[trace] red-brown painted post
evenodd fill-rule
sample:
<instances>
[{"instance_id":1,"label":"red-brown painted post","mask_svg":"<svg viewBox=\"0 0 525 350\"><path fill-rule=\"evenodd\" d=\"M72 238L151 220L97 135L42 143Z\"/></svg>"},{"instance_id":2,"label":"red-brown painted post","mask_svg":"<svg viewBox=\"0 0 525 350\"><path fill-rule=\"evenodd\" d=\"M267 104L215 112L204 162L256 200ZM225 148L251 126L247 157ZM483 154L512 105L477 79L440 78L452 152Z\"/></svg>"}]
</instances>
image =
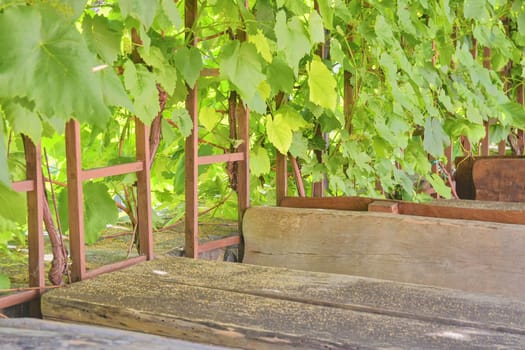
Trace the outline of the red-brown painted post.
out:
<instances>
[{"instance_id":1,"label":"red-brown painted post","mask_svg":"<svg viewBox=\"0 0 525 350\"><path fill-rule=\"evenodd\" d=\"M33 190L27 192L28 242L28 249L29 287L40 287L39 293L43 292L45 285L44 256L43 216L44 190L41 157L41 150L40 145L35 145L27 136L23 136L26 165L26 179L33 182ZM30 303L30 314L34 317L40 317L40 308L39 301L35 301Z\"/></svg>"},{"instance_id":2,"label":"red-brown painted post","mask_svg":"<svg viewBox=\"0 0 525 350\"><path fill-rule=\"evenodd\" d=\"M185 257L198 258L198 192L197 188L198 184L198 100L197 96L198 90L197 83L192 87L188 87L188 94L186 100L186 107L192 120L193 126L191 135L186 139L185 146L185 245ZM185 14L186 38L189 44L193 46L197 45L198 39L196 35L192 32L197 16L198 7L197 0L185 0Z\"/></svg>"},{"instance_id":3,"label":"red-brown painted post","mask_svg":"<svg viewBox=\"0 0 525 350\"><path fill-rule=\"evenodd\" d=\"M137 232L139 236L139 248L141 254L146 256L148 260L152 260L154 256L153 249L152 207L151 203L150 175L151 163L149 137L149 128L136 117L135 125L136 133L136 160L143 162L143 169L137 173Z\"/></svg>"},{"instance_id":4,"label":"red-brown painted post","mask_svg":"<svg viewBox=\"0 0 525 350\"><path fill-rule=\"evenodd\" d=\"M71 277L73 282L79 281L84 279L86 274L85 259L84 222L83 201L82 174L81 156L80 125L78 121L73 119L66 123L66 130L65 134L66 138L67 181L68 197L70 256L72 260L71 271Z\"/></svg>"},{"instance_id":5,"label":"red-brown painted post","mask_svg":"<svg viewBox=\"0 0 525 350\"><path fill-rule=\"evenodd\" d=\"M485 129L485 136L483 140L481 142L481 147L480 151L482 156L488 156L490 152L489 148L490 144L490 134L489 136L490 128L490 120L488 120L484 123ZM491 69L491 49L487 47L484 47L483 52L483 66L487 69Z\"/></svg>"}]
</instances>

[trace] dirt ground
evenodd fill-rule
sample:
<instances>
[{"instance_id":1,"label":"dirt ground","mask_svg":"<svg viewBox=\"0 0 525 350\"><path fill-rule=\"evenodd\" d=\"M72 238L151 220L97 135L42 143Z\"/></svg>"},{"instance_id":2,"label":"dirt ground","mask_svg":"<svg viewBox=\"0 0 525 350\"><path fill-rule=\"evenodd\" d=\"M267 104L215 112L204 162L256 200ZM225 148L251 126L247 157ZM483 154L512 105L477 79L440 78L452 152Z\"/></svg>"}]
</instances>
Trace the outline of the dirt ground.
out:
<instances>
[{"instance_id":1,"label":"dirt ground","mask_svg":"<svg viewBox=\"0 0 525 350\"><path fill-rule=\"evenodd\" d=\"M132 230L124 225L118 225L109 228L102 233L101 237L95 244L86 246L86 263L88 270L119 261L123 260L129 257L138 256L135 246L130 250L130 245L132 238ZM27 249L14 250L10 256L0 255L0 273L10 276L11 288L23 288L28 286L28 280ZM167 228L154 231L154 255L180 255L184 245L184 223L180 222ZM201 242L209 241L236 234L238 231L237 222L213 218L208 221L199 223L199 238ZM49 268L52 257L50 244L46 234L45 241L45 265L46 275ZM210 259L222 259L224 251L204 257ZM67 236L64 243L68 246Z\"/></svg>"}]
</instances>

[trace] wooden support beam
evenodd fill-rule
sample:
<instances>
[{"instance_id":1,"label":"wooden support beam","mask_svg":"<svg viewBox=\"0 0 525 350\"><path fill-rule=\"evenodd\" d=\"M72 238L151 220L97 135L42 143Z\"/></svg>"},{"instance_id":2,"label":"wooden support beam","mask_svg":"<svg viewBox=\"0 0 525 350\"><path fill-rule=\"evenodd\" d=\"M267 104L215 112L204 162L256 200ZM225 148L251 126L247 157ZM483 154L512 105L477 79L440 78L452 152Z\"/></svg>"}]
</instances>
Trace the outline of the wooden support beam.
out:
<instances>
[{"instance_id":1,"label":"wooden support beam","mask_svg":"<svg viewBox=\"0 0 525 350\"><path fill-rule=\"evenodd\" d=\"M197 191L198 180L198 88L196 83L193 87L188 87L188 94L186 100L186 108L192 120L193 125L191 135L186 138L185 147L185 246L185 256L192 258L198 258L198 189ZM187 29L186 38L191 46L197 46L197 38L192 31L197 18L198 4L197 0L185 0L185 26Z\"/></svg>"},{"instance_id":2,"label":"wooden support beam","mask_svg":"<svg viewBox=\"0 0 525 350\"><path fill-rule=\"evenodd\" d=\"M85 181L93 179L105 177L114 176L135 172L139 172L144 170L143 163L142 161L135 162L110 166L85 170L82 171L82 180Z\"/></svg>"},{"instance_id":3,"label":"wooden support beam","mask_svg":"<svg viewBox=\"0 0 525 350\"><path fill-rule=\"evenodd\" d=\"M136 160L142 163L142 170L137 173L137 232L139 236L139 249L140 253L146 256L148 260L153 259L153 237L152 214L150 178L151 160L150 155L149 132L149 128L136 117Z\"/></svg>"},{"instance_id":4,"label":"wooden support beam","mask_svg":"<svg viewBox=\"0 0 525 350\"><path fill-rule=\"evenodd\" d=\"M288 186L287 180L288 176L287 165L287 160L286 156L277 151L276 154L276 201L278 206L281 205L282 200L287 196Z\"/></svg>"},{"instance_id":5,"label":"wooden support beam","mask_svg":"<svg viewBox=\"0 0 525 350\"><path fill-rule=\"evenodd\" d=\"M45 285L44 253L43 216L44 194L44 189L41 158L41 150L40 145L36 145L24 134L23 139L25 152L26 168L26 178L33 183L33 190L27 192L28 243L28 256L29 287L40 287L39 294L43 292ZM30 303L30 314L34 317L41 317L39 301Z\"/></svg>"},{"instance_id":6,"label":"wooden support beam","mask_svg":"<svg viewBox=\"0 0 525 350\"><path fill-rule=\"evenodd\" d=\"M70 253L72 262L71 269L71 277L73 282L84 279L86 271L85 262L84 220L83 199L81 154L80 125L78 121L71 119L66 125L66 147L68 200L70 249Z\"/></svg>"}]
</instances>

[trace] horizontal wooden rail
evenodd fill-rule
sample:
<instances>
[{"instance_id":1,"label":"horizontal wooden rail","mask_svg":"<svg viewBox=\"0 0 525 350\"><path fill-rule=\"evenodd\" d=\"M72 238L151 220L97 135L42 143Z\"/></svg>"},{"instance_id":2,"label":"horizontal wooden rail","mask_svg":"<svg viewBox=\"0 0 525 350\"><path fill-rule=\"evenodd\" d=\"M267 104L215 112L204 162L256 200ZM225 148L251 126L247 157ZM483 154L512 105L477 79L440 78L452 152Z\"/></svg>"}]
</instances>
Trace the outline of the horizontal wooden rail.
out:
<instances>
[{"instance_id":1,"label":"horizontal wooden rail","mask_svg":"<svg viewBox=\"0 0 525 350\"><path fill-rule=\"evenodd\" d=\"M220 74L219 69L217 68L203 68L200 75L203 76L219 76Z\"/></svg>"},{"instance_id":2,"label":"horizontal wooden rail","mask_svg":"<svg viewBox=\"0 0 525 350\"><path fill-rule=\"evenodd\" d=\"M131 258L111 264L105 265L98 268L86 271L84 278L92 278L102 274L116 271L136 264L147 260L147 257L144 255Z\"/></svg>"},{"instance_id":3,"label":"horizontal wooden rail","mask_svg":"<svg viewBox=\"0 0 525 350\"><path fill-rule=\"evenodd\" d=\"M33 191L34 189L34 181L32 180L23 180L25 181L21 181L13 182L12 185L13 190L17 192L26 192Z\"/></svg>"},{"instance_id":4,"label":"horizontal wooden rail","mask_svg":"<svg viewBox=\"0 0 525 350\"><path fill-rule=\"evenodd\" d=\"M216 155L204 156L198 157L198 163L199 165L203 165L228 162L240 161L244 160L244 153L240 152L236 152L238 153L232 153Z\"/></svg>"},{"instance_id":5,"label":"horizontal wooden rail","mask_svg":"<svg viewBox=\"0 0 525 350\"><path fill-rule=\"evenodd\" d=\"M143 162L139 161L134 162L122 164L105 167L83 170L81 177L82 181L86 181L92 179L113 176L121 175L130 173L142 171L143 169Z\"/></svg>"},{"instance_id":6,"label":"horizontal wooden rail","mask_svg":"<svg viewBox=\"0 0 525 350\"><path fill-rule=\"evenodd\" d=\"M198 252L200 253L209 251L234 245L239 244L241 243L240 236L231 236L229 237L228 237L199 244L198 248Z\"/></svg>"},{"instance_id":7,"label":"horizontal wooden rail","mask_svg":"<svg viewBox=\"0 0 525 350\"><path fill-rule=\"evenodd\" d=\"M280 206L285 207L330 209L360 211L368 211L368 206L373 202L397 202L398 214L441 218L471 220L525 225L525 204L473 201L448 201L444 200L425 203L416 203L401 201L384 200L361 197L334 197L314 198L286 197L281 200Z\"/></svg>"},{"instance_id":8,"label":"horizontal wooden rail","mask_svg":"<svg viewBox=\"0 0 525 350\"><path fill-rule=\"evenodd\" d=\"M5 296L0 296L0 309L7 308L12 306L21 304L29 302L34 300L38 298L40 294L38 290L31 290L27 291L21 292Z\"/></svg>"}]
</instances>

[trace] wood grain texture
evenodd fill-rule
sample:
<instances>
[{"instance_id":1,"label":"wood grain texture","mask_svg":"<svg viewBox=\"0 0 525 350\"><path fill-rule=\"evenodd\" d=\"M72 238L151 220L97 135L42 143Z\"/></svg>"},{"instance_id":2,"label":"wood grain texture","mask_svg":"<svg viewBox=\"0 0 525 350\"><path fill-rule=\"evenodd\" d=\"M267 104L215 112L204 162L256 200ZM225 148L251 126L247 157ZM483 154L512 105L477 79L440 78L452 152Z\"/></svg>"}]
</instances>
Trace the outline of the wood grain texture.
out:
<instances>
[{"instance_id":1,"label":"wood grain texture","mask_svg":"<svg viewBox=\"0 0 525 350\"><path fill-rule=\"evenodd\" d=\"M46 293L42 298L42 309L45 318L94 324L141 331L193 341L246 349L297 349L422 348L427 349L497 347L519 348L525 345L525 304L519 301L429 287L340 275L241 264L221 263L179 258L161 258Z\"/></svg>"},{"instance_id":2,"label":"wood grain texture","mask_svg":"<svg viewBox=\"0 0 525 350\"><path fill-rule=\"evenodd\" d=\"M140 350L147 348L163 350L179 349L184 350L218 350L223 348L192 343L151 335L86 325L76 325L36 319L19 319L0 319L0 336L2 340L2 349L17 350L33 349L48 350L83 349L105 349Z\"/></svg>"},{"instance_id":3,"label":"wood grain texture","mask_svg":"<svg viewBox=\"0 0 525 350\"><path fill-rule=\"evenodd\" d=\"M500 158L491 159L487 158L476 160L473 165L472 174L475 191L475 198L479 200L504 201L511 202L525 202L525 183L523 180L523 174L525 174L525 158L512 158L508 159Z\"/></svg>"},{"instance_id":4,"label":"wood grain texture","mask_svg":"<svg viewBox=\"0 0 525 350\"><path fill-rule=\"evenodd\" d=\"M292 268L296 269L356 275L403 282L423 284L525 299L525 255L522 250L525 245L525 228L520 225L501 224L377 213L328 210L264 207L253 207L246 212L244 220L245 263Z\"/></svg>"}]
</instances>

